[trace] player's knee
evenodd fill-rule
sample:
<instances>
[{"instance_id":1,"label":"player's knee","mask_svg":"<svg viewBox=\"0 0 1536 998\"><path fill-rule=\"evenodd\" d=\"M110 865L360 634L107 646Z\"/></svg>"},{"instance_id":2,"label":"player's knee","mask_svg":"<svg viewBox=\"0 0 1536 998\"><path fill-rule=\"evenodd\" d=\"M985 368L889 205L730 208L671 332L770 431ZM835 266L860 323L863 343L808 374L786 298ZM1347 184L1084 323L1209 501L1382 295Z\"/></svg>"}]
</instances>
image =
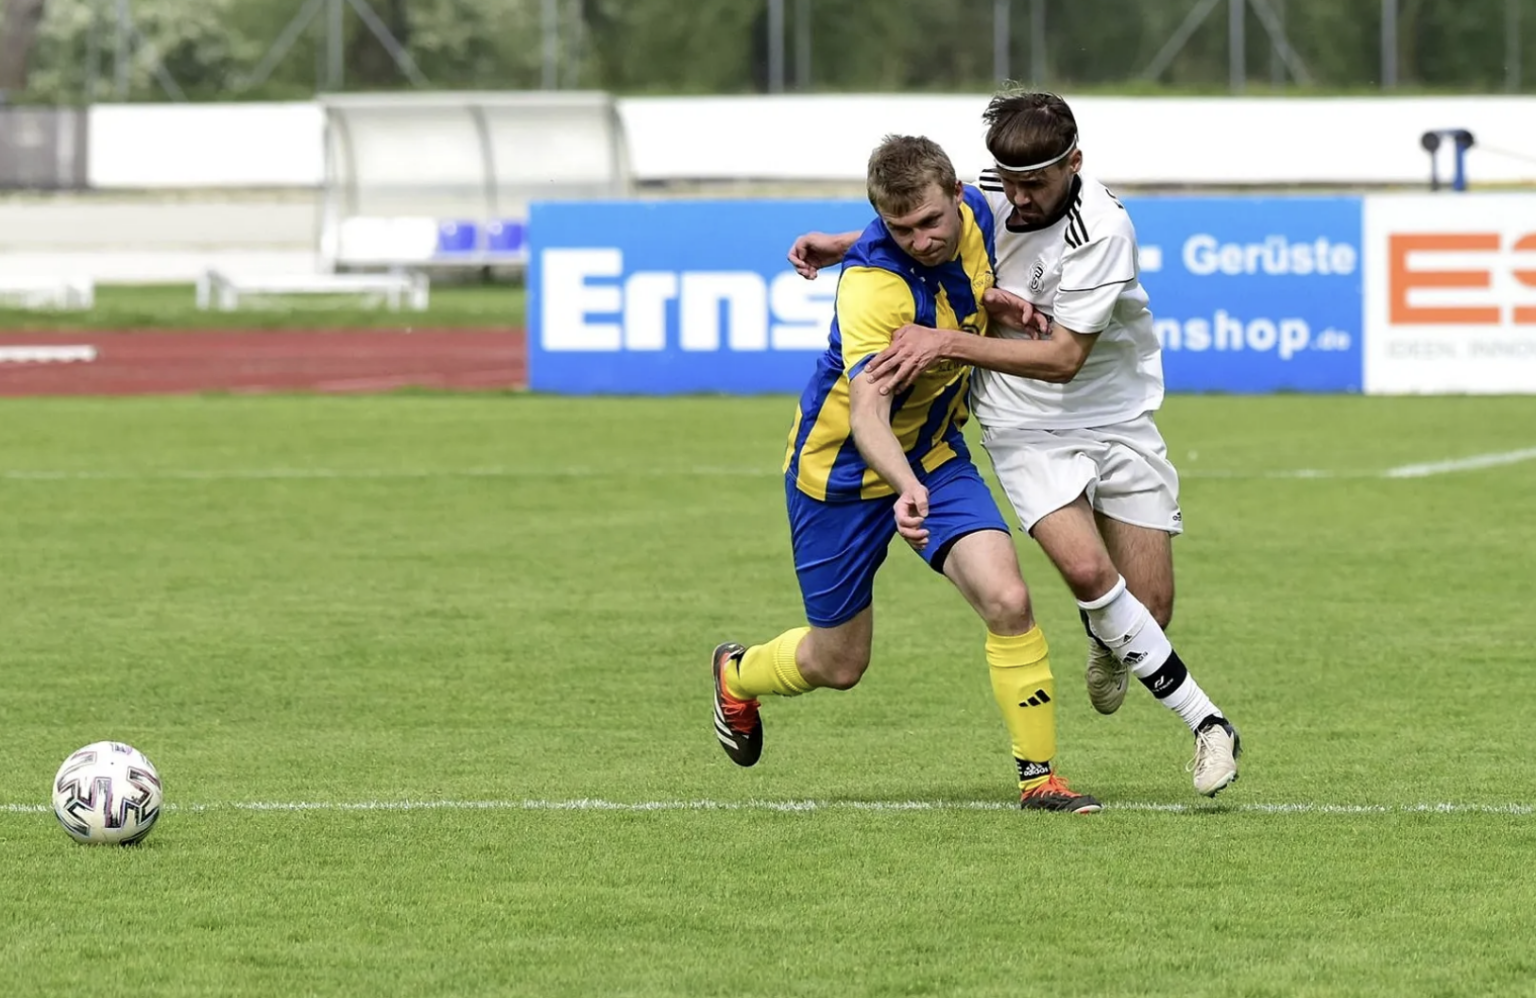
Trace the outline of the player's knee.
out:
<instances>
[{"instance_id":1,"label":"player's knee","mask_svg":"<svg viewBox=\"0 0 1536 998\"><path fill-rule=\"evenodd\" d=\"M813 661L809 669L801 669L807 679L813 679L817 686L825 686L830 689L851 689L858 685L869 666L869 646L856 643L849 645L833 645L827 643L813 648Z\"/></svg>"},{"instance_id":2,"label":"player's knee","mask_svg":"<svg viewBox=\"0 0 1536 998\"><path fill-rule=\"evenodd\" d=\"M868 668L870 661L869 648L835 649L826 654L818 665L821 674L826 686L833 689L844 690L850 689L858 683Z\"/></svg>"},{"instance_id":3,"label":"player's knee","mask_svg":"<svg viewBox=\"0 0 1536 998\"><path fill-rule=\"evenodd\" d=\"M991 631L1000 634L1017 634L1029 629L1033 624L1030 596L1026 585L1020 578L995 587L983 597L977 609Z\"/></svg>"},{"instance_id":4,"label":"player's knee","mask_svg":"<svg viewBox=\"0 0 1536 998\"><path fill-rule=\"evenodd\" d=\"M1104 595L1114 586L1119 577L1119 572L1107 557L1088 555L1068 558L1058 562L1057 566L1068 586L1078 600L1094 600Z\"/></svg>"}]
</instances>

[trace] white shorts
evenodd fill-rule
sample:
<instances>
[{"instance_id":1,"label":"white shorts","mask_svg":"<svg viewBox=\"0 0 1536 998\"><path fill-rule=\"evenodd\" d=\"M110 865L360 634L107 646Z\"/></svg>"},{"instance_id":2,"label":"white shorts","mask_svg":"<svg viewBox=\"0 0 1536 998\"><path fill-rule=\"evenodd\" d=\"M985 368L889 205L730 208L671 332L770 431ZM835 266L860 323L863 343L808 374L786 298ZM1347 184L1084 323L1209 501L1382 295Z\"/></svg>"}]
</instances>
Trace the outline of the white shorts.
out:
<instances>
[{"instance_id":1,"label":"white shorts","mask_svg":"<svg viewBox=\"0 0 1536 998\"><path fill-rule=\"evenodd\" d=\"M1104 427L1054 430L1014 428L983 428L982 439L999 479L1025 530L1030 532L1039 520L1086 494L1091 506L1103 515L1125 523L1175 534L1182 533L1182 517L1178 502L1178 475L1167 457L1166 446L1150 414L1144 414L1132 420Z\"/></svg>"}]
</instances>

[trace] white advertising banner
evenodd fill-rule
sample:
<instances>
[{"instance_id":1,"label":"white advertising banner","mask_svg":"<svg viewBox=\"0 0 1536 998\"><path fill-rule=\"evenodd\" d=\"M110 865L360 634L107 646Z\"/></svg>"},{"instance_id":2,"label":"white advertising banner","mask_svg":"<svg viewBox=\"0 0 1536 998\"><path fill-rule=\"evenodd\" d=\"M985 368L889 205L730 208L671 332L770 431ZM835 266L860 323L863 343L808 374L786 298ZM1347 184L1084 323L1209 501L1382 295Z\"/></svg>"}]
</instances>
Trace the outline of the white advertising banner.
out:
<instances>
[{"instance_id":1,"label":"white advertising banner","mask_svg":"<svg viewBox=\"0 0 1536 998\"><path fill-rule=\"evenodd\" d=\"M1368 196L1364 212L1365 300L1364 389L1369 394L1447 393L1536 393L1536 193Z\"/></svg>"}]
</instances>

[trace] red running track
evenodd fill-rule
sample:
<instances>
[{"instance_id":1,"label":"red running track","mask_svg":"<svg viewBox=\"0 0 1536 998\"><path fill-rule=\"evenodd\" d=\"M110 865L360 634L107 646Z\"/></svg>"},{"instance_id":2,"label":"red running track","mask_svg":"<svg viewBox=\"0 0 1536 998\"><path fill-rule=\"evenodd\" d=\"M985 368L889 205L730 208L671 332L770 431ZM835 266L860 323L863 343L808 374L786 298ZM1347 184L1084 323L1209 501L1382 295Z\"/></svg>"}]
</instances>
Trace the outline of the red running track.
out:
<instances>
[{"instance_id":1,"label":"red running track","mask_svg":"<svg viewBox=\"0 0 1536 998\"><path fill-rule=\"evenodd\" d=\"M527 380L525 338L522 330L444 330L386 331L338 330L334 331L224 331L57 333L0 333L0 396L184 394L206 392L375 392L412 387L464 390L493 390L525 387Z\"/></svg>"}]
</instances>

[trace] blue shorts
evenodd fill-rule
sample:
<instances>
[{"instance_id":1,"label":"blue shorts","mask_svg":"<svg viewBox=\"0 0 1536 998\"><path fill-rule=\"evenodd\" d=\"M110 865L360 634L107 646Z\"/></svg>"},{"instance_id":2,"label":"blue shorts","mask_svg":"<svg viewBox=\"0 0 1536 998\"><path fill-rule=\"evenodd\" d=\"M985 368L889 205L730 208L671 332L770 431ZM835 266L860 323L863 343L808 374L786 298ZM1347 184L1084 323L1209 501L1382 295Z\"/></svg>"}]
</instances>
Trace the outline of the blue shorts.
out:
<instances>
[{"instance_id":1,"label":"blue shorts","mask_svg":"<svg viewBox=\"0 0 1536 998\"><path fill-rule=\"evenodd\" d=\"M894 515L895 496L833 503L816 500L800 491L789 477L785 482L795 566L808 620L814 626L828 628L845 623L871 604L874 576L885 558L890 542L897 532ZM973 464L963 456L948 461L926 477L924 483L929 491L929 512L924 525L929 532L928 542L921 554L935 571L943 571L943 562L954 542L968 534L984 530L1009 531L990 491Z\"/></svg>"}]
</instances>

